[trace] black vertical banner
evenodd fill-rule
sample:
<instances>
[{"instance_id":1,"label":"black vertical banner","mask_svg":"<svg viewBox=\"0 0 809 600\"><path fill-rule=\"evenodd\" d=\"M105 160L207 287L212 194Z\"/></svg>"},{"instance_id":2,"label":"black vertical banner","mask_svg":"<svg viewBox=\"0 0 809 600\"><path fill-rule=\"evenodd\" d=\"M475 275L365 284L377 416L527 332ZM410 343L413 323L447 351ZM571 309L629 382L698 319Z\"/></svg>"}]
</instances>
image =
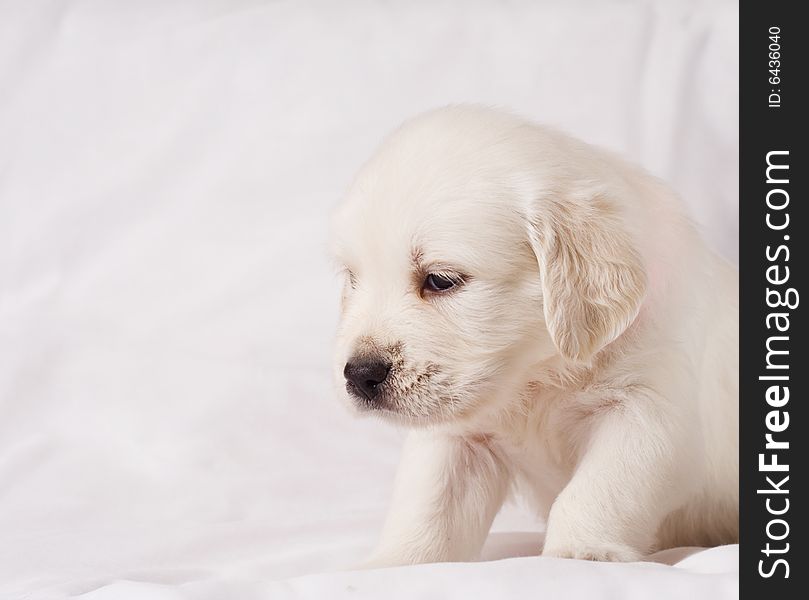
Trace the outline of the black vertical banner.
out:
<instances>
[{"instance_id":1,"label":"black vertical banner","mask_svg":"<svg viewBox=\"0 0 809 600\"><path fill-rule=\"evenodd\" d=\"M740 597L748 599L808 598L809 564L805 564L807 493L808 484L805 466L809 449L806 381L809 374L806 349L809 344L803 295L809 267L805 261L808 225L804 208L808 187L806 122L809 28L798 12L806 9L802 2L752 0L741 3L740 54L740 335L740 412L741 416L740 479L741 536L740 555Z\"/></svg>"}]
</instances>

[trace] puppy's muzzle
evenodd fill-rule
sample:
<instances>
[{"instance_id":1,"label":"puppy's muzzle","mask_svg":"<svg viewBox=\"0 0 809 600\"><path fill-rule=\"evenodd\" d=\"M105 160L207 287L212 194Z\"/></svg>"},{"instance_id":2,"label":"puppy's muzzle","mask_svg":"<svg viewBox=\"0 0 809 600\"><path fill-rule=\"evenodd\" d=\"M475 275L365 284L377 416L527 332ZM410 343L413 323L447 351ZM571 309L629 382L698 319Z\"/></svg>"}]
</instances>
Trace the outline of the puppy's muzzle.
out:
<instances>
[{"instance_id":1,"label":"puppy's muzzle","mask_svg":"<svg viewBox=\"0 0 809 600\"><path fill-rule=\"evenodd\" d=\"M387 378L391 368L391 363L378 357L354 357L347 362L344 369L344 376L347 382L346 387L348 392L369 402L374 403L378 395L381 386Z\"/></svg>"}]
</instances>

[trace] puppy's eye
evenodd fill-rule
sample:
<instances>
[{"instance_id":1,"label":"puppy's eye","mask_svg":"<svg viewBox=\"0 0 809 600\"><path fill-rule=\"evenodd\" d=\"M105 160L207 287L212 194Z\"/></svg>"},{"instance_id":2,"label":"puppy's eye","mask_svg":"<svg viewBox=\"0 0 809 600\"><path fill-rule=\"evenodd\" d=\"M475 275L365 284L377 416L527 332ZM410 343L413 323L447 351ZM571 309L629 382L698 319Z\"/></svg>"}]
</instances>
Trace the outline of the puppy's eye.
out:
<instances>
[{"instance_id":1,"label":"puppy's eye","mask_svg":"<svg viewBox=\"0 0 809 600\"><path fill-rule=\"evenodd\" d=\"M459 285L461 281L457 279L444 275L434 273L427 275L423 284L423 290L425 291L437 293L445 292Z\"/></svg>"},{"instance_id":2,"label":"puppy's eye","mask_svg":"<svg viewBox=\"0 0 809 600\"><path fill-rule=\"evenodd\" d=\"M356 277L354 273L349 269L346 269L345 272L348 282L351 288L356 288Z\"/></svg>"}]
</instances>

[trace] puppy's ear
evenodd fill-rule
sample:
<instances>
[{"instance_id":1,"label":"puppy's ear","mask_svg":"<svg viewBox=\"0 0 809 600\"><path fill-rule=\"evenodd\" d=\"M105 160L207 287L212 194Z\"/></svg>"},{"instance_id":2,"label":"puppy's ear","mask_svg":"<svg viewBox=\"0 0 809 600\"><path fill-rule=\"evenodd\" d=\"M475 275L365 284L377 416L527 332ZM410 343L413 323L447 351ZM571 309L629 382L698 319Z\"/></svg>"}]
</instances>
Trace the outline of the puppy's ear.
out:
<instances>
[{"instance_id":1,"label":"puppy's ear","mask_svg":"<svg viewBox=\"0 0 809 600\"><path fill-rule=\"evenodd\" d=\"M544 299L544 315L549 332L559 352L568 359L587 362L600 350L623 333L636 317L646 292L647 283L646 274L638 254L606 195L596 194L589 197L538 201L539 209L529 216L529 239L538 263Z\"/></svg>"}]
</instances>

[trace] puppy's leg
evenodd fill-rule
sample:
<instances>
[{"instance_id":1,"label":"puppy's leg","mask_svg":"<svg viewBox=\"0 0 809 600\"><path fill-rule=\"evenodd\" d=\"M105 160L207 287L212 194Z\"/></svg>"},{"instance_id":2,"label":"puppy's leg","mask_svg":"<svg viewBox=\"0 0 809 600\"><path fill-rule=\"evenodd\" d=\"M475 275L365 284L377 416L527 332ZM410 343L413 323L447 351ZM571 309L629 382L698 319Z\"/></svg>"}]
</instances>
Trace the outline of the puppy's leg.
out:
<instances>
[{"instance_id":1,"label":"puppy's leg","mask_svg":"<svg viewBox=\"0 0 809 600\"><path fill-rule=\"evenodd\" d=\"M681 419L677 419L663 397L645 396L625 399L601 418L571 480L554 502L548 520L544 555L594 560L625 561L637 560L652 550L659 525L670 511L682 504L688 492L684 470L698 463L681 449L691 443Z\"/></svg>"},{"instance_id":2,"label":"puppy's leg","mask_svg":"<svg viewBox=\"0 0 809 600\"><path fill-rule=\"evenodd\" d=\"M471 439L430 432L417 431L411 433L406 442L395 485L393 500L378 548L364 567L377 567L432 562L474 560L479 553L492 522L504 499L510 480L509 473L504 463L483 437Z\"/></svg>"}]
</instances>

